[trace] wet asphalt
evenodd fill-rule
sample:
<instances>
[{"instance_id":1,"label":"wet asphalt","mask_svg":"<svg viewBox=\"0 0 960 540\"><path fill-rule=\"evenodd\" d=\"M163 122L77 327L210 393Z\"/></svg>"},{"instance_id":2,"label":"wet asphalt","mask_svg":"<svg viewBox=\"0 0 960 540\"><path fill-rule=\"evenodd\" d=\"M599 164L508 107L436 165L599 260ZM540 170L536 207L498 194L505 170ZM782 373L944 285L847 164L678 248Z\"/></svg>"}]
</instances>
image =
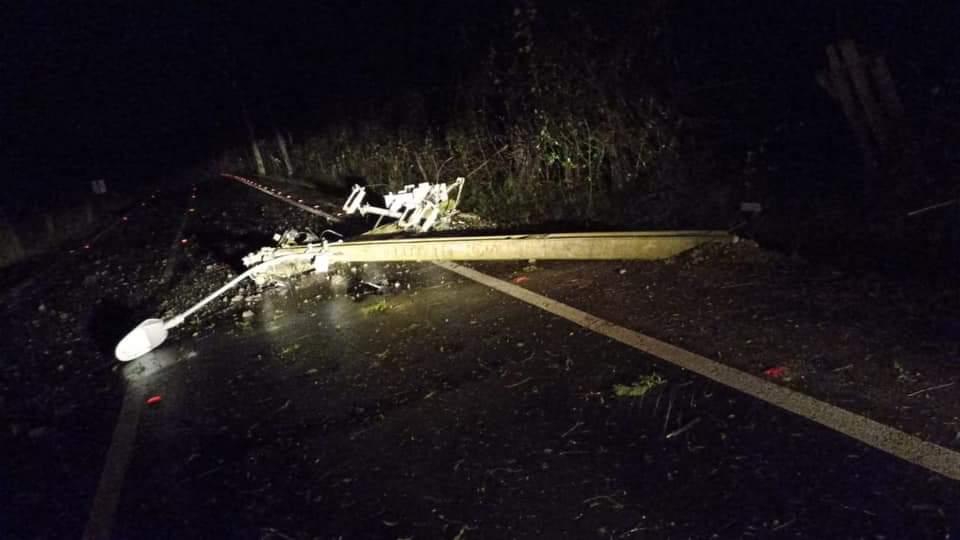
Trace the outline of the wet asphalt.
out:
<instances>
[{"instance_id":1,"label":"wet asphalt","mask_svg":"<svg viewBox=\"0 0 960 540\"><path fill-rule=\"evenodd\" d=\"M220 313L207 315L212 332L174 332L168 344L117 372L121 385L141 385L154 403L143 406L112 529L113 538L934 538L958 538L960 485L670 365L429 264L341 267L332 276L305 276L268 289L246 317ZM87 411L97 428L74 444L106 448L123 390L104 397L114 402ZM50 523L19 524L10 537L74 537L69 528ZM617 397L614 385L628 385L655 375L664 381L641 397ZM82 520L95 486L65 496ZM86 485L95 480L104 464L92 458L87 462Z\"/></svg>"},{"instance_id":2,"label":"wet asphalt","mask_svg":"<svg viewBox=\"0 0 960 540\"><path fill-rule=\"evenodd\" d=\"M159 351L161 372L138 374L136 364L126 370L163 401L144 410L136 449L116 518L116 538L751 538L943 538L956 529L957 485L796 417L659 362L546 313L428 265L364 269L350 277L402 283L395 293L356 300L348 294L349 280L308 279L266 299L250 325ZM615 384L629 384L655 373L667 381L641 397L616 397Z\"/></svg>"}]
</instances>

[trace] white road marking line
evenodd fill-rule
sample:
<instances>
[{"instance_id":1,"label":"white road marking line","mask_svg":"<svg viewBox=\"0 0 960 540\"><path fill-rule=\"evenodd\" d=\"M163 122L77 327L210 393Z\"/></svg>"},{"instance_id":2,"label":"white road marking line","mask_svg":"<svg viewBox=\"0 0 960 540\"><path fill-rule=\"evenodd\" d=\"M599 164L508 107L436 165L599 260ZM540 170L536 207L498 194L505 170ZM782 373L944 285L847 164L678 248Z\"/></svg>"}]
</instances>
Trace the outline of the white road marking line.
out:
<instances>
[{"instance_id":1,"label":"white road marking line","mask_svg":"<svg viewBox=\"0 0 960 540\"><path fill-rule=\"evenodd\" d=\"M107 540L110 536L114 517L124 482L126 472L132 455L145 395L145 390L142 385L134 383L127 388L118 420L116 425L90 513L82 538L86 540Z\"/></svg>"},{"instance_id":2,"label":"white road marking line","mask_svg":"<svg viewBox=\"0 0 960 540\"><path fill-rule=\"evenodd\" d=\"M109 538L126 473L133 451L146 392L140 382L128 382L119 417L114 430L89 517L82 538L86 540L97 540ZM189 218L191 203L195 194L195 187L190 193L186 208L177 229L161 279L160 287L166 285L172 277L178 260L178 248Z\"/></svg>"},{"instance_id":3,"label":"white road marking line","mask_svg":"<svg viewBox=\"0 0 960 540\"><path fill-rule=\"evenodd\" d=\"M220 173L223 177L237 181L262 192L281 201L305 211L309 213L323 217L332 222L341 221L337 217L331 214L291 199L290 197L285 197L262 187L253 181L236 175L225 173Z\"/></svg>"},{"instance_id":4,"label":"white road marking line","mask_svg":"<svg viewBox=\"0 0 960 540\"><path fill-rule=\"evenodd\" d=\"M529 290L464 266L448 262L435 262L436 265L470 279L643 352L820 424L828 428L906 461L955 480L960 480L960 453L926 441L897 429L844 409L768 381L600 318Z\"/></svg>"}]
</instances>

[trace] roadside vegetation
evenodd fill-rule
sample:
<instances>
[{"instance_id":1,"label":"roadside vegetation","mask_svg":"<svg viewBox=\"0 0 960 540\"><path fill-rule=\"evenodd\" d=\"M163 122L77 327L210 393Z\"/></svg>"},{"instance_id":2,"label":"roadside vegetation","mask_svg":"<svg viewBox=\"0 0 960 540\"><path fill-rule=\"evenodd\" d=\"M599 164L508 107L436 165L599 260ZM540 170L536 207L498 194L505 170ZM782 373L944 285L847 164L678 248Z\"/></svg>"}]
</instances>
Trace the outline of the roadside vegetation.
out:
<instances>
[{"instance_id":1,"label":"roadside vegetation","mask_svg":"<svg viewBox=\"0 0 960 540\"><path fill-rule=\"evenodd\" d=\"M498 45L483 52L474 66L464 66L462 77L441 96L414 91L382 100L347 120L336 121L290 145L290 159L298 177L342 185L360 181L393 189L408 183L450 181L460 175L468 178L465 207L503 224L558 222L577 223L631 223L659 226L681 225L687 216L675 211L685 206L676 202L690 193L694 178L707 178L693 172L700 160L690 159L696 150L684 137L684 121L660 98L651 83L658 63L651 49L631 42L637 35L595 34L582 26L590 19L576 12L548 25L537 9L529 5L513 10ZM227 155L234 167L254 168L244 151ZM266 159L267 174L284 175L281 159Z\"/></svg>"},{"instance_id":2,"label":"roadside vegetation","mask_svg":"<svg viewBox=\"0 0 960 540\"><path fill-rule=\"evenodd\" d=\"M826 32L794 45L808 57L802 67L783 57L773 67L758 60L786 52L753 50L712 51L743 30L727 20L710 35L691 35L690 22L698 15L657 0L630 7L596 6L582 12L527 0L499 2L502 14L494 29L461 29L462 37L449 44L447 71L436 79L346 98L288 132L281 121L261 112L257 132L268 176L288 175L343 189L356 182L391 190L415 182L469 179L462 207L505 225L560 224L578 227L731 229L787 252L808 257L826 256L863 266L954 264L960 259L960 194L957 182L959 140L945 126L955 125L960 83L947 69L919 71L910 63L921 48L888 55L895 90L900 92L904 109L884 127L885 142L874 147L869 168L830 81L825 48L848 36ZM219 168L255 171L249 148L239 147L223 155ZM860 46L865 57L880 58L881 48L864 37ZM753 25L750 11L734 18ZM817 25L836 18L826 13ZM744 201L754 210L742 211Z\"/></svg>"}]
</instances>

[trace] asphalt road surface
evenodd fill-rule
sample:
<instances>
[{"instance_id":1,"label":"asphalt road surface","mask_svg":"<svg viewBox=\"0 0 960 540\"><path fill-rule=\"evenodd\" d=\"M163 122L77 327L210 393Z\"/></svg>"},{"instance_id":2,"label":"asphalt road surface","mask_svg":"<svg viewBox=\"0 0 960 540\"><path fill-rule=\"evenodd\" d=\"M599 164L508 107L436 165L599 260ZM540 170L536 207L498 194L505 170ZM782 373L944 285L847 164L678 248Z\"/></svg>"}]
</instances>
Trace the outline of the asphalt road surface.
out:
<instances>
[{"instance_id":1,"label":"asphalt road surface","mask_svg":"<svg viewBox=\"0 0 960 540\"><path fill-rule=\"evenodd\" d=\"M169 342L143 359L99 375L116 383L99 404L82 408L83 421L95 426L83 435L69 430L55 438L64 463L84 455L75 490L46 489L42 502L11 495L3 538L80 537L83 532L115 538L767 538L956 538L960 535L959 484L856 442L843 435L665 363L484 286L429 264L344 267L330 277L306 275L256 293L247 289L244 309L207 311L203 329L174 331ZM224 223L249 223L249 214L231 213L249 204L282 205L233 185L213 182L201 188L207 199L198 209ZM168 197L154 217L172 228L180 194ZM642 396L617 396L615 386L658 381ZM172 266L187 281L198 272L189 257ZM199 219L184 230L206 231L198 240L209 245L218 239ZM27 467L29 455L11 460L11 467ZM48 435L31 441L36 448L52 443ZM117 318L117 327L132 327L138 320ZM32 468L38 483L45 484L43 467ZM229 259L235 253L210 249L216 258ZM10 469L8 476L22 483L29 477ZM138 257L130 245L123 257Z\"/></svg>"}]
</instances>

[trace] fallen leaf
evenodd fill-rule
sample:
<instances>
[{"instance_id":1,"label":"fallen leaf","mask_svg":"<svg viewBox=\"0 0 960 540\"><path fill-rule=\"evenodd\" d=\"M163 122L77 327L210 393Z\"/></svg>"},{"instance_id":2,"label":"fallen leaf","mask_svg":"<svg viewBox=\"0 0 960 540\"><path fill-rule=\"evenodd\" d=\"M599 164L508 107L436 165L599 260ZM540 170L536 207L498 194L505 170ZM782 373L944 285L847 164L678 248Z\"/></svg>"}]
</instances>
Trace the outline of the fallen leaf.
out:
<instances>
[{"instance_id":1,"label":"fallen leaf","mask_svg":"<svg viewBox=\"0 0 960 540\"><path fill-rule=\"evenodd\" d=\"M767 369L763 372L767 377L771 378L778 379L782 378L787 375L787 368L782 366L778 366L776 367L772 367Z\"/></svg>"}]
</instances>

